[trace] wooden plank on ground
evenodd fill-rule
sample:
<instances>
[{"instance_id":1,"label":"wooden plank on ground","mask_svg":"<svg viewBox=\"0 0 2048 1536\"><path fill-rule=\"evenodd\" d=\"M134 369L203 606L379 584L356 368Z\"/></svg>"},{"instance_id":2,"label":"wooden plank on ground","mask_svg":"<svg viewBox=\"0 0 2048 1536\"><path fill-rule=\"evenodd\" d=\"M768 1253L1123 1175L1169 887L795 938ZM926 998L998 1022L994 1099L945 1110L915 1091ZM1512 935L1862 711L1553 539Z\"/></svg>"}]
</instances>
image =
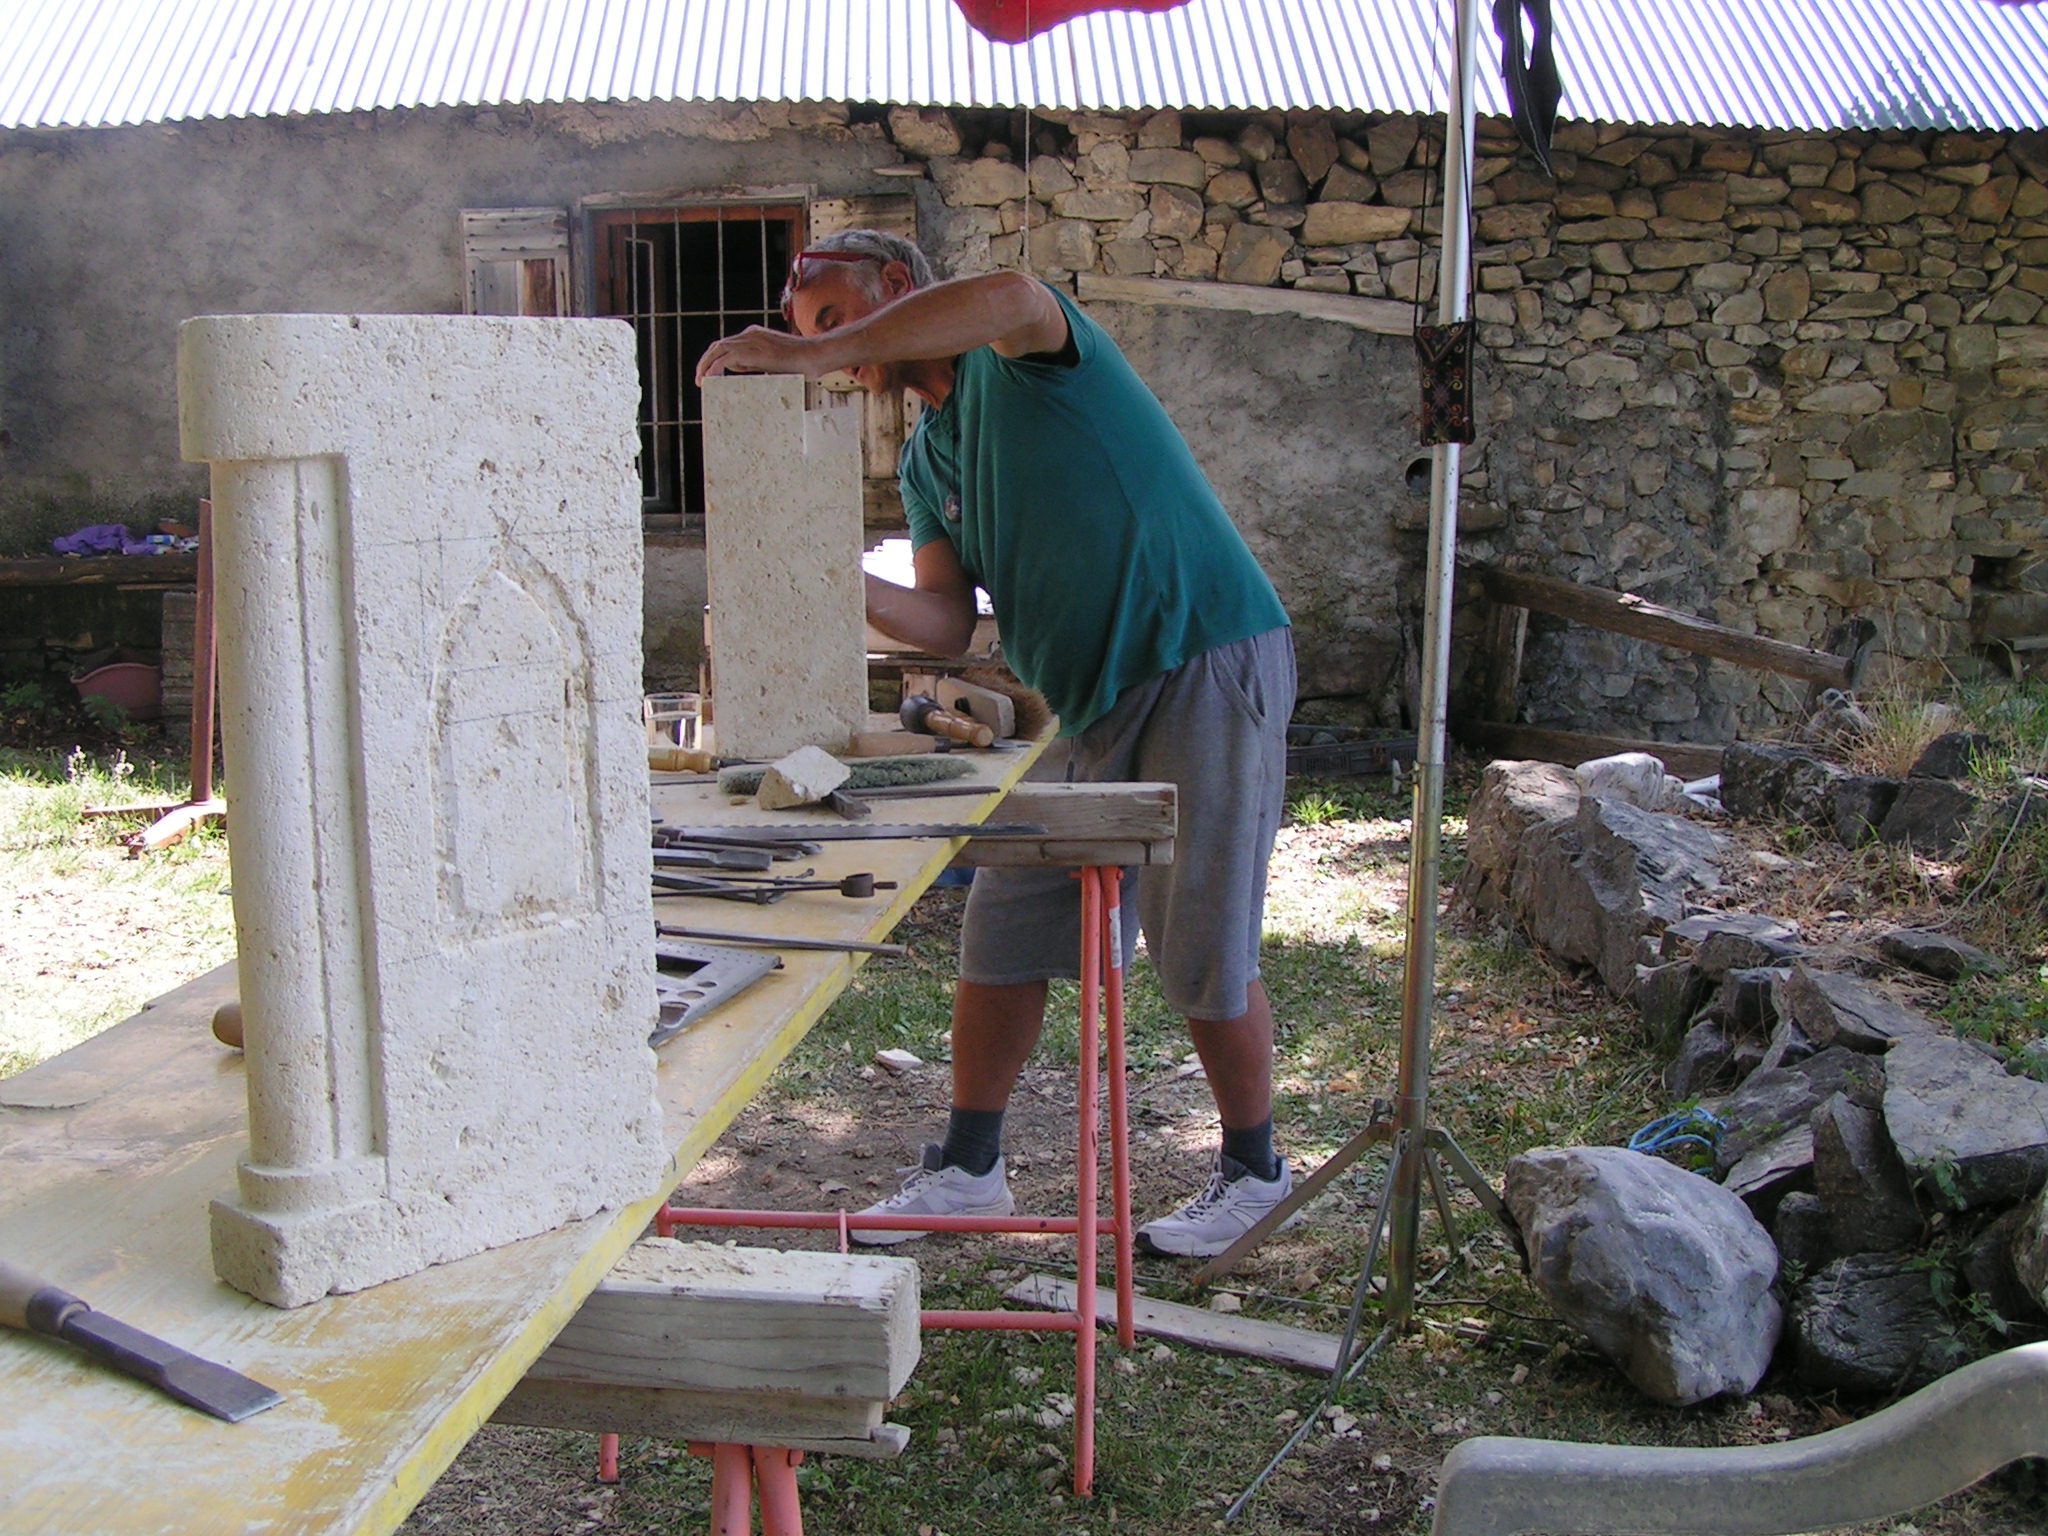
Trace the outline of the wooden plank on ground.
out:
<instances>
[{"instance_id":1,"label":"wooden plank on ground","mask_svg":"<svg viewBox=\"0 0 2048 1536\"><path fill-rule=\"evenodd\" d=\"M1306 1371L1328 1374L1335 1365L1339 1339L1321 1332L1140 1297L1134 1299L1133 1324L1138 1333L1229 1353L1255 1357ZM1005 1292L1006 1299L1031 1308L1071 1312L1075 1307L1075 1283L1047 1275L1029 1275ZM1114 1288L1103 1287L1097 1293L1098 1323L1111 1328L1118 1322Z\"/></svg>"},{"instance_id":2,"label":"wooden plank on ground","mask_svg":"<svg viewBox=\"0 0 2048 1536\"><path fill-rule=\"evenodd\" d=\"M1723 748L1719 746L1639 740L1504 723L1469 721L1455 725L1455 735L1462 741L1504 758L1543 760L1569 766L1597 758L1631 752L1646 752L1661 759L1671 773L1690 780L1719 773Z\"/></svg>"},{"instance_id":3,"label":"wooden plank on ground","mask_svg":"<svg viewBox=\"0 0 2048 1536\"><path fill-rule=\"evenodd\" d=\"M1790 676L1826 687L1852 687L1849 658L1736 630L1654 604L1635 596L1539 575L1507 571L1487 564L1470 567L1488 597L1499 603L1514 604L1631 637Z\"/></svg>"}]
</instances>

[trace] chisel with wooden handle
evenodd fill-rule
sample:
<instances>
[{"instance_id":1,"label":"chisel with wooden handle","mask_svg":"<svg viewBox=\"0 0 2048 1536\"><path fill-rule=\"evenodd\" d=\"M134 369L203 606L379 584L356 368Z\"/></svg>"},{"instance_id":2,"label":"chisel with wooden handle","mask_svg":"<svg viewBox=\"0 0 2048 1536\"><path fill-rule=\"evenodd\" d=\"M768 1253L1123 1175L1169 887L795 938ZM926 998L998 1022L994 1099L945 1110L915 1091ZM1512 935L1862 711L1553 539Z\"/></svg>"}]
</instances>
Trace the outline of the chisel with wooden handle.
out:
<instances>
[{"instance_id":1,"label":"chisel with wooden handle","mask_svg":"<svg viewBox=\"0 0 2048 1536\"><path fill-rule=\"evenodd\" d=\"M0 1259L0 1324L45 1334L68 1341L109 1365L154 1385L177 1400L229 1422L238 1422L284 1401L278 1392L220 1365L202 1359L95 1310L79 1298L6 1261Z\"/></svg>"}]
</instances>

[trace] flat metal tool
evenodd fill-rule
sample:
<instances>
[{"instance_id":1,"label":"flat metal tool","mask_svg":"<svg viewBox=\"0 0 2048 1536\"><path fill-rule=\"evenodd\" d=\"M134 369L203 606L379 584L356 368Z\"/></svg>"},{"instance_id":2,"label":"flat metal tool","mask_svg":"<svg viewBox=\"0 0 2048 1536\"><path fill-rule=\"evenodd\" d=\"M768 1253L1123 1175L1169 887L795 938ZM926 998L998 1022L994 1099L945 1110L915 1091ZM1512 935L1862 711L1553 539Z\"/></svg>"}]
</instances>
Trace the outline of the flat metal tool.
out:
<instances>
[{"instance_id":1,"label":"flat metal tool","mask_svg":"<svg viewBox=\"0 0 2048 1536\"><path fill-rule=\"evenodd\" d=\"M670 835L695 846L758 847L782 844L794 839L817 842L869 839L939 839L1001 837L1045 837L1050 830L1042 823L892 823L832 824L808 822L785 829L767 826L735 825L663 829Z\"/></svg>"},{"instance_id":2,"label":"flat metal tool","mask_svg":"<svg viewBox=\"0 0 2048 1536\"><path fill-rule=\"evenodd\" d=\"M655 946L658 1023L648 1038L650 1047L659 1047L680 1033L683 1029L777 968L779 962L774 955L684 942L657 937Z\"/></svg>"},{"instance_id":3,"label":"flat metal tool","mask_svg":"<svg viewBox=\"0 0 2048 1536\"><path fill-rule=\"evenodd\" d=\"M895 957L908 956L908 948L900 944L860 941L783 937L761 934L657 924L657 933L703 941L715 945L734 945L792 950L846 952Z\"/></svg>"},{"instance_id":4,"label":"flat metal tool","mask_svg":"<svg viewBox=\"0 0 2048 1536\"><path fill-rule=\"evenodd\" d=\"M6 1261L0 1259L0 1324L49 1335L73 1344L108 1365L155 1386L177 1400L229 1422L238 1422L284 1401L280 1393L226 1367L198 1357L95 1310L79 1298Z\"/></svg>"}]
</instances>

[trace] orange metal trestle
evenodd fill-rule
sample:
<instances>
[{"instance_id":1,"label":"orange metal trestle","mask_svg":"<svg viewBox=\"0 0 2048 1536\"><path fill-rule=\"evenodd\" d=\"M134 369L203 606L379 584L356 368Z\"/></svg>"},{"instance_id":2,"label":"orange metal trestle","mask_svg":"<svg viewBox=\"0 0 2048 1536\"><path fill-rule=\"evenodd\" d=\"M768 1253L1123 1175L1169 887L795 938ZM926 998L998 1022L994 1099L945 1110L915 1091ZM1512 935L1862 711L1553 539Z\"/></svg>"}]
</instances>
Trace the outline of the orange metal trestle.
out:
<instances>
[{"instance_id":1,"label":"orange metal trestle","mask_svg":"<svg viewBox=\"0 0 2048 1536\"><path fill-rule=\"evenodd\" d=\"M1077 1241L1075 1312L927 1311L920 1318L924 1328L1075 1332L1076 1346L1074 1491L1081 1497L1092 1492L1097 1335L1097 1239L1106 1231L1114 1244L1118 1337L1123 1348L1134 1343L1130 1183L1118 868L1081 868L1080 1045L1075 1217L876 1217L844 1212L783 1212L666 1206L656 1216L656 1232L667 1237L676 1227L693 1225L838 1230L843 1248L848 1230L907 1230L930 1232L1072 1233ZM1111 1155L1110 1217L1099 1215L1099 1081L1106 1038Z\"/></svg>"}]
</instances>

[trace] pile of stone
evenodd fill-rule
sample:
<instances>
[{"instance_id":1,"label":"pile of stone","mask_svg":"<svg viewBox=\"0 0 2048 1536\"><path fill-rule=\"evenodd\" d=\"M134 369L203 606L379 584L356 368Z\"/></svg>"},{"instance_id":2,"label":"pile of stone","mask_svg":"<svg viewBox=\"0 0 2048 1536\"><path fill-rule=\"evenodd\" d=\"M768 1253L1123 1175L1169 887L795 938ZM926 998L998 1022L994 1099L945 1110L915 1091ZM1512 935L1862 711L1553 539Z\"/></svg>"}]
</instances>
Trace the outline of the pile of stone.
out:
<instances>
[{"instance_id":1,"label":"pile of stone","mask_svg":"<svg viewBox=\"0 0 2048 1536\"><path fill-rule=\"evenodd\" d=\"M1949 856L1980 836L2000 837L2017 819L2048 815L2048 780L2025 778L2002 797L1986 798L1964 783L1992 747L1988 738L1970 732L1948 732L1932 740L1903 779L1853 773L1809 748L1791 745L1735 743L1724 751L1719 796L1730 813L1750 820L1789 820L1823 831L1850 848L1874 841L1905 845L1933 857Z\"/></svg>"},{"instance_id":2,"label":"pile of stone","mask_svg":"<svg viewBox=\"0 0 2048 1536\"><path fill-rule=\"evenodd\" d=\"M1668 810L1582 792L1600 774L1533 763L1493 763L1472 805L1463 895L1478 911L1506 917L1557 957L1592 968L1617 995L1633 999L1667 1065L1665 1083L1678 1114L1663 1156L1617 1148L1541 1148L1510 1163L1506 1197L1528 1240L1533 1280L1564 1318L1585 1330L1647 1394L1675 1404L1753 1388L1774 1360L1807 1389L1878 1393L1916 1388L2040 1318L2048 1291L2048 1086L2025 1074L2048 1067L2048 1056L2007 1062L1989 1045L1957 1038L1881 984L1889 976L1948 982L2001 968L1994 958L1946 935L1902 929L1882 935L1871 952L1811 941L1787 920L1712 908L1733 843L1698 821L1698 798L1666 793ZM1777 805L1820 806L1848 777L1811 773L1809 754L1731 747L1721 790L1775 776Z\"/></svg>"}]
</instances>

